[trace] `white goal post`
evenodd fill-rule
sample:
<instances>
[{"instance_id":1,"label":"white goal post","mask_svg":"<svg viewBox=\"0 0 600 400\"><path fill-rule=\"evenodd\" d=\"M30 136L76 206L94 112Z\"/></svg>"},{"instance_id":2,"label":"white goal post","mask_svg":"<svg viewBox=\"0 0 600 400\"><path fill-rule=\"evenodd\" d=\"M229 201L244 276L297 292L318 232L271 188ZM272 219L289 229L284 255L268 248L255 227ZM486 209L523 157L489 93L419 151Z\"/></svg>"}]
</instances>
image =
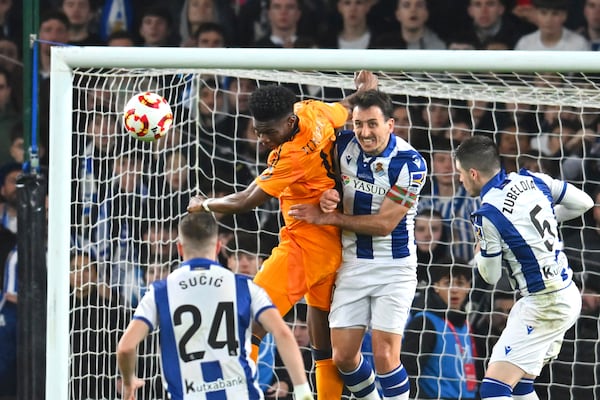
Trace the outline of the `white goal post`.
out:
<instances>
[{"instance_id":1,"label":"white goal post","mask_svg":"<svg viewBox=\"0 0 600 400\"><path fill-rule=\"evenodd\" d=\"M72 239L73 187L79 187L72 174L77 142L76 133L86 134L87 129L76 126L84 112L74 101L74 90L83 89L92 82L105 82L108 76L123 76L123 84L103 85L102 90L133 94L131 86L140 87L139 79L150 78L149 88L160 88L154 76L193 75L195 80L206 74L222 77L249 78L259 84L266 82L297 85L305 98L321 92L310 88L332 88L353 90L352 72L362 69L374 71L380 76L381 88L407 107L414 106L428 114L429 108L438 98L463 110L467 116L464 121L473 130L475 125L474 110L483 102L492 105L482 106L485 111L495 111L497 104L525 104L531 107L531 116L541 114L541 107L552 106L560 113L572 114L574 121L584 127L585 117L600 112L600 52L443 51L285 49L228 49L77 47L53 47L51 59L48 261L48 302L46 399L69 399L70 359L70 337L69 268ZM185 92L201 81L190 83L183 79L172 89L185 98ZM581 185L599 185L583 173L572 179ZM500 126L494 118L487 133L494 135ZM555 155L539 155L537 161L555 161ZM527 133L537 140L544 132L538 123L538 131ZM583 164L592 158L585 150L580 155ZM565 144L559 144L559 153L566 157ZM121 109L112 105L111 113L117 115ZM504 110L505 114L518 113L518 107L514 110ZM451 116L449 130L456 125ZM205 156L212 160L214 153ZM575 249L582 254L585 249ZM414 114L408 121L414 122ZM564 124L558 116L559 125Z\"/></svg>"}]
</instances>

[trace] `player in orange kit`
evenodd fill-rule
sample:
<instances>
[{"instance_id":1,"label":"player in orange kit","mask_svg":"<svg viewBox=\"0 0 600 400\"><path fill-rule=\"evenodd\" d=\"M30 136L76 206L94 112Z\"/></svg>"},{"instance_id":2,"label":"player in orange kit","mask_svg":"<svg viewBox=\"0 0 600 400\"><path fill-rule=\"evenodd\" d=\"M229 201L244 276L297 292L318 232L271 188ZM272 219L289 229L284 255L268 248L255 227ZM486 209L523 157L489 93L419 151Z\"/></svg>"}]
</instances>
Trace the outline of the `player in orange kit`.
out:
<instances>
[{"instance_id":1,"label":"player in orange kit","mask_svg":"<svg viewBox=\"0 0 600 400\"><path fill-rule=\"evenodd\" d=\"M280 232L280 241L253 280L265 290L283 316L304 296L309 307L308 322L316 368L318 400L340 399L343 386L337 369L332 361L328 321L328 316L335 274L341 262L341 242L339 229L332 226L317 226L288 217L288 211L292 205L300 203L319 204L321 193L336 186L331 155L336 129L343 127L347 119L350 96L338 103L327 103L311 100L297 102L294 93L282 86L266 86L255 90L250 99L250 111L253 117L254 129L260 142L272 149L268 161L268 167L245 190L219 198L194 197L187 208L189 212L212 212L230 214L249 211L275 197L279 199L285 225ZM362 71L354 76L358 92L377 88L377 76L367 71ZM253 347L255 355L265 331L260 327L255 325Z\"/></svg>"}]
</instances>

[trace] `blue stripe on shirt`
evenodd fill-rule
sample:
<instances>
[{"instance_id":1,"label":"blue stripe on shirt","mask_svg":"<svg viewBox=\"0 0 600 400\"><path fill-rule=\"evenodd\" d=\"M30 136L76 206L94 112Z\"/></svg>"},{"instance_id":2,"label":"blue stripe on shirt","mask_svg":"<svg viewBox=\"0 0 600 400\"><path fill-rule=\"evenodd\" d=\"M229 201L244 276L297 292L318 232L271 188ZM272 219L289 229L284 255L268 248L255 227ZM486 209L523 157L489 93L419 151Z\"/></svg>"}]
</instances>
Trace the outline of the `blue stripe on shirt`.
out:
<instances>
[{"instance_id":1,"label":"blue stripe on shirt","mask_svg":"<svg viewBox=\"0 0 600 400\"><path fill-rule=\"evenodd\" d=\"M521 264L521 269L526 281L528 293L534 293L543 290L545 286L538 261L532 249L515 227L498 209L488 204L484 204L478 212L482 214L490 220L515 256L516 260Z\"/></svg>"}]
</instances>

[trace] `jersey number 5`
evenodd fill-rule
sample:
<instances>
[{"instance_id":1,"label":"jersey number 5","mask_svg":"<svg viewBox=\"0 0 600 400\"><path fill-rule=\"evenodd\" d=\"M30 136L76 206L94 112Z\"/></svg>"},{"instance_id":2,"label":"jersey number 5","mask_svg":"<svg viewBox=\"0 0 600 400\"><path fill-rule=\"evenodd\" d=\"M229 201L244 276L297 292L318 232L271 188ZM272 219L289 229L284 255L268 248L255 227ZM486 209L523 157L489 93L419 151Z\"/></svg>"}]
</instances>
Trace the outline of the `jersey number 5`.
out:
<instances>
[{"instance_id":1,"label":"jersey number 5","mask_svg":"<svg viewBox=\"0 0 600 400\"><path fill-rule=\"evenodd\" d=\"M542 238L546 237L546 231L551 237L551 238L543 242L548 251L552 251L554 242L556 235L552 230L550 222L546 218L542 221L538 220L537 215L541 210L541 206L537 205L530 211L530 218L534 226Z\"/></svg>"},{"instance_id":2,"label":"jersey number 5","mask_svg":"<svg viewBox=\"0 0 600 400\"><path fill-rule=\"evenodd\" d=\"M234 307L233 302L220 302L217 306L210 328L207 344L214 349L221 349L227 346L227 350L230 356L237 356L239 344L236 339L235 328ZM200 328L202 323L202 316L200 311L196 306L189 305L182 305L175 310L173 314L173 320L175 325L183 325L182 316L187 313L191 316L192 322L191 326L184 332L178 344L179 352L183 361L187 362L204 359L205 351L188 352L186 347L191 338L195 335ZM225 324L225 340L218 340L219 332L223 323Z\"/></svg>"}]
</instances>

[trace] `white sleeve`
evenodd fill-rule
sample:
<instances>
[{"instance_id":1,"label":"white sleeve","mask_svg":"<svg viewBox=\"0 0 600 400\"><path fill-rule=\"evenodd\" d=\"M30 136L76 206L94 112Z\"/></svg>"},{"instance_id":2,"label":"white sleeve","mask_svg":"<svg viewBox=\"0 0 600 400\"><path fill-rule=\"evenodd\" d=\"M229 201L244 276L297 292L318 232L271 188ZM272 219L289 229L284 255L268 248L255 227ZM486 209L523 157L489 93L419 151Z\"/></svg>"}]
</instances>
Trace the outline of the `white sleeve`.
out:
<instances>
[{"instance_id":1,"label":"white sleeve","mask_svg":"<svg viewBox=\"0 0 600 400\"><path fill-rule=\"evenodd\" d=\"M543 180L546 185L550 188L551 193L554 203L554 210L558 222L566 221L580 216L594 206L594 201L587 193L564 181L555 179L545 174L536 173L532 174Z\"/></svg>"},{"instance_id":2,"label":"white sleeve","mask_svg":"<svg viewBox=\"0 0 600 400\"><path fill-rule=\"evenodd\" d=\"M475 221L473 222L476 235L480 244L480 252L475 255L475 261L479 272L482 278L488 283L493 285L499 280L502 274L502 249L501 244L502 240L499 233L494 225L487 218L482 217L480 226Z\"/></svg>"},{"instance_id":3,"label":"white sleeve","mask_svg":"<svg viewBox=\"0 0 600 400\"><path fill-rule=\"evenodd\" d=\"M148 324L150 332L157 328L158 324L158 313L155 300L155 296L154 285L150 285L149 290L146 292L135 311L133 318L141 320Z\"/></svg>"},{"instance_id":4,"label":"white sleeve","mask_svg":"<svg viewBox=\"0 0 600 400\"><path fill-rule=\"evenodd\" d=\"M258 322L259 315L266 309L275 307L272 302L265 290L261 288L252 281L248 280L248 286L251 298L251 310L254 320Z\"/></svg>"}]
</instances>

